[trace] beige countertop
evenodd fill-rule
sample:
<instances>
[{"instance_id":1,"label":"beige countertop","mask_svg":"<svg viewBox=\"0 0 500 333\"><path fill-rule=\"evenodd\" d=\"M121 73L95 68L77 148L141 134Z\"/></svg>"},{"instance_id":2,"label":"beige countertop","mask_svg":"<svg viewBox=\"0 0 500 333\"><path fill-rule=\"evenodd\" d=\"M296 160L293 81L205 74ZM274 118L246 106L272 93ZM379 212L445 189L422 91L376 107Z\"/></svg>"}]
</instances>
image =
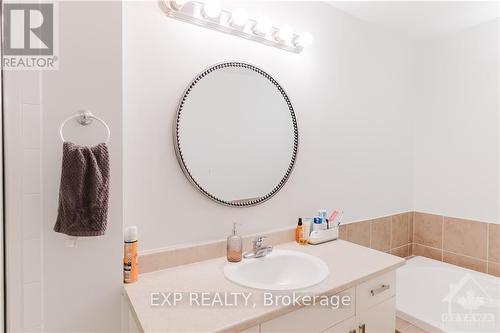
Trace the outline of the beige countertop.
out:
<instances>
[{"instance_id":1,"label":"beige countertop","mask_svg":"<svg viewBox=\"0 0 500 333\"><path fill-rule=\"evenodd\" d=\"M226 258L218 258L191 264L174 267L140 275L138 282L125 285L125 293L140 330L147 332L233 332L243 330L297 309L291 306L264 306L262 302L264 291L257 290L236 285L225 278L223 268L226 263ZM300 251L319 257L329 266L330 274L324 281L317 285L299 291L317 295L334 294L354 286L403 265L405 260L401 258L341 240L337 240L326 244L302 246L295 243L285 243L275 248ZM200 292L240 293L251 293L252 306L241 306L229 306L235 302L228 301L229 307L190 306L188 293ZM163 301L169 292L183 293L183 300L174 306L172 293L169 298L171 305L151 306L151 295L158 297L156 293L165 293L159 298Z\"/></svg>"}]
</instances>

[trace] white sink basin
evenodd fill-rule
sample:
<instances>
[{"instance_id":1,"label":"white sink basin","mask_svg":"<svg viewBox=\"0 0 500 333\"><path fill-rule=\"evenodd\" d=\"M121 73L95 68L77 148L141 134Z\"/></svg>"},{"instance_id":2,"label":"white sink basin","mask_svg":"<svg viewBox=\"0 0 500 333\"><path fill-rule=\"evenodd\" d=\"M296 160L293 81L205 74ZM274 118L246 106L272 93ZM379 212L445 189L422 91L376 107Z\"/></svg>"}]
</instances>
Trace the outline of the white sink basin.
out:
<instances>
[{"instance_id":1,"label":"white sink basin","mask_svg":"<svg viewBox=\"0 0 500 333\"><path fill-rule=\"evenodd\" d=\"M224 267L224 275L231 281L237 284L252 288L268 290L289 290L305 288L312 286L321 282L328 276L329 272L328 266L319 258L299 252L284 250L273 250L270 254L264 257L255 259L243 259L243 261L238 263L227 263Z\"/></svg>"}]
</instances>

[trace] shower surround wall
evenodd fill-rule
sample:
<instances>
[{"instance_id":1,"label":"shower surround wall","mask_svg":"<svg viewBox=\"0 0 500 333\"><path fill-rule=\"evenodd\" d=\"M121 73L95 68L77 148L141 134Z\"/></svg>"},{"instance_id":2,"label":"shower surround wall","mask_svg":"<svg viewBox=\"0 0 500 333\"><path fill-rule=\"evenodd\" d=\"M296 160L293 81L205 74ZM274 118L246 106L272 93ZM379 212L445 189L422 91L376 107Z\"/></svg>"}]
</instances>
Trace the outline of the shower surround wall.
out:
<instances>
[{"instance_id":1,"label":"shower surround wall","mask_svg":"<svg viewBox=\"0 0 500 333\"><path fill-rule=\"evenodd\" d=\"M8 314L7 323L10 330L16 332L40 331L42 323L43 281L43 270L42 259L43 255L42 182L41 176L42 172L42 136L40 82L40 71L6 71L4 75L5 90L4 119L6 125L5 132L5 143L6 243L7 254L6 267L7 304Z\"/></svg>"}]
</instances>

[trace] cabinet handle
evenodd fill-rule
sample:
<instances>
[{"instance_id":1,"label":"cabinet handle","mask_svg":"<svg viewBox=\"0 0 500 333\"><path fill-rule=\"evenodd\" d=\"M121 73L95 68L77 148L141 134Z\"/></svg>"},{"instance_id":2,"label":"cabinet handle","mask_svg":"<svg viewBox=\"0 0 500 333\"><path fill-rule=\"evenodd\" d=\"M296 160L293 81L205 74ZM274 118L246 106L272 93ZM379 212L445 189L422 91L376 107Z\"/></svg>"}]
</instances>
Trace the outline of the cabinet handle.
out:
<instances>
[{"instance_id":1,"label":"cabinet handle","mask_svg":"<svg viewBox=\"0 0 500 333\"><path fill-rule=\"evenodd\" d=\"M359 324L360 333L365 333L366 324L365 326L365 324L361 324L360 326Z\"/></svg>"},{"instance_id":2,"label":"cabinet handle","mask_svg":"<svg viewBox=\"0 0 500 333\"><path fill-rule=\"evenodd\" d=\"M390 285L388 284L382 284L381 287L380 287L376 289L372 289L370 292L372 297L384 291L389 289L390 287Z\"/></svg>"}]
</instances>

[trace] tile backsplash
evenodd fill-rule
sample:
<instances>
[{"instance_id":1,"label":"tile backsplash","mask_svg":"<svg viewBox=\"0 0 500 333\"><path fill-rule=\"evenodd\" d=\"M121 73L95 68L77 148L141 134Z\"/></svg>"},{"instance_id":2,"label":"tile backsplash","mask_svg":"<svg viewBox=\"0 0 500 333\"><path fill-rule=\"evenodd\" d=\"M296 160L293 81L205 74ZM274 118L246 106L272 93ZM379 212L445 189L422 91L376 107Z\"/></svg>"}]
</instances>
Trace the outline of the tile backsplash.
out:
<instances>
[{"instance_id":1,"label":"tile backsplash","mask_svg":"<svg viewBox=\"0 0 500 333\"><path fill-rule=\"evenodd\" d=\"M407 212L399 214L363 221L341 225L339 237L344 240L350 241L364 246L396 255L402 257L406 257L411 255L411 247L413 231L413 212Z\"/></svg>"},{"instance_id":2,"label":"tile backsplash","mask_svg":"<svg viewBox=\"0 0 500 333\"><path fill-rule=\"evenodd\" d=\"M403 257L414 255L423 256L500 277L500 224L488 223L418 212L409 212L375 219L352 223L341 226L340 238L352 242Z\"/></svg>"},{"instance_id":3,"label":"tile backsplash","mask_svg":"<svg viewBox=\"0 0 500 333\"><path fill-rule=\"evenodd\" d=\"M171 247L154 251L146 251L139 253L139 274L146 273L175 266L188 264L200 261L221 257L226 255L226 239L202 243L194 243ZM267 232L242 236L243 240L243 251L251 250L252 246L252 239L258 236L266 235L266 244L273 245L294 241L295 231L295 226L282 229L274 230Z\"/></svg>"},{"instance_id":4,"label":"tile backsplash","mask_svg":"<svg viewBox=\"0 0 500 333\"><path fill-rule=\"evenodd\" d=\"M436 248L442 248L442 244L443 236L442 238L443 226L443 217L438 215L427 214L419 213L414 213L414 243L420 244L426 246Z\"/></svg>"},{"instance_id":5,"label":"tile backsplash","mask_svg":"<svg viewBox=\"0 0 500 333\"><path fill-rule=\"evenodd\" d=\"M482 272L500 276L498 268L500 263L499 256L500 249L499 244L500 241L499 232L500 225L496 224L475 221L416 212L414 213L415 229L415 235L413 247L413 254L426 256L449 263Z\"/></svg>"}]
</instances>

